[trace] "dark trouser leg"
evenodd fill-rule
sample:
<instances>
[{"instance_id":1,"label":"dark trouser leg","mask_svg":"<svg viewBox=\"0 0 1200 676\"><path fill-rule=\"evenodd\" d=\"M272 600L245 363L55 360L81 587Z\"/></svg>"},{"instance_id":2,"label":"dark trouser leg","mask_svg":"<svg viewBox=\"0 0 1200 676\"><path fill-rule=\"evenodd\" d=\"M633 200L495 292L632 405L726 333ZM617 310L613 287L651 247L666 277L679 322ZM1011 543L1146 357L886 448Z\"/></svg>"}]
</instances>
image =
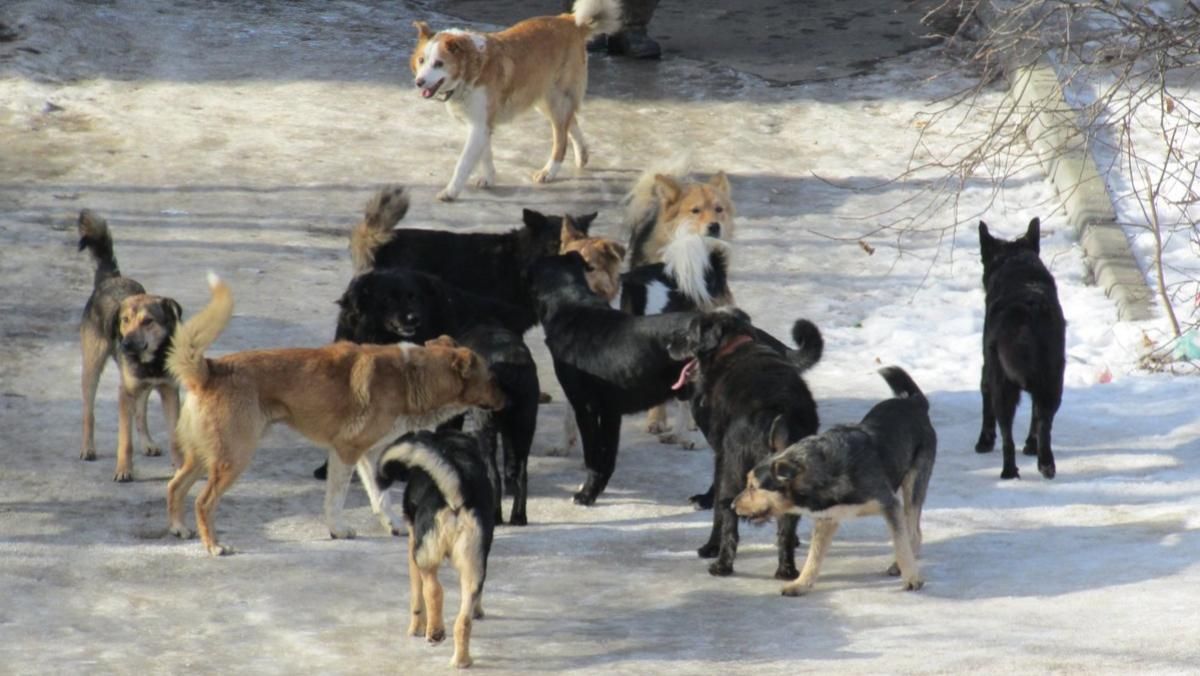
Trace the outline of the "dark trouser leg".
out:
<instances>
[{"instance_id":1,"label":"dark trouser leg","mask_svg":"<svg viewBox=\"0 0 1200 676\"><path fill-rule=\"evenodd\" d=\"M661 46L647 35L647 28L659 0L625 0L622 4L623 12L623 27L621 31L608 37L607 46L610 54L642 59L658 59L661 55Z\"/></svg>"}]
</instances>

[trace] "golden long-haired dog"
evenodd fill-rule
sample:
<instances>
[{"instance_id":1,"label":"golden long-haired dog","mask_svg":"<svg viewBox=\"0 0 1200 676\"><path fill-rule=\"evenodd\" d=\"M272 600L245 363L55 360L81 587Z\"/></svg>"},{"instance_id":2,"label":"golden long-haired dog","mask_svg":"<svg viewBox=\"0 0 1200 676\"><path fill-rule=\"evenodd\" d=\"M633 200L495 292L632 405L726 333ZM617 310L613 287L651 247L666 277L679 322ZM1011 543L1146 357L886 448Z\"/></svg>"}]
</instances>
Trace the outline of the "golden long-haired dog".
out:
<instances>
[{"instance_id":1,"label":"golden long-haired dog","mask_svg":"<svg viewBox=\"0 0 1200 676\"><path fill-rule=\"evenodd\" d=\"M675 166L648 170L640 177L627 197L626 223L631 230L629 249L629 265L633 267L662 261L661 252L672 240L680 229L690 233L730 241L735 235L735 211L728 179L723 171L718 172L705 182L688 181L680 176L686 173L686 165L676 162Z\"/></svg>"},{"instance_id":2,"label":"golden long-haired dog","mask_svg":"<svg viewBox=\"0 0 1200 676\"><path fill-rule=\"evenodd\" d=\"M478 162L483 161L483 173L474 185L485 188L496 183L490 137L495 126L532 107L543 113L553 126L553 151L546 165L532 175L536 183L553 181L563 162L569 136L578 168L587 165L588 153L577 118L587 84L587 40L594 34L612 32L620 28L621 9L618 0L576 0L571 14L530 18L496 33L481 33L452 29L435 32L423 21L415 22L419 37L409 60L415 84L423 98L444 101L452 115L468 125L468 137L450 181L437 198L449 202L458 196Z\"/></svg>"},{"instance_id":3,"label":"golden long-haired dog","mask_svg":"<svg viewBox=\"0 0 1200 676\"><path fill-rule=\"evenodd\" d=\"M363 462L366 477L373 477L375 461L384 442L405 431L431 426L471 407L501 408L505 399L487 365L475 353L443 337L420 346L364 345L342 342L318 348L293 348L244 351L209 360L203 354L231 320L234 299L227 284L210 274L211 302L178 329L166 366L188 391L176 433L185 458L167 488L169 532L183 538L192 535L183 522L183 500L203 470L208 472L207 484L196 499L196 524L204 546L213 556L230 552L216 540L212 516L219 499L250 463L262 433L273 423L284 423L329 451L325 513L332 538L352 538L355 532L342 522L341 511L353 466ZM378 491L373 480L364 480L374 509L395 532L400 527L390 518L386 491Z\"/></svg>"}]
</instances>

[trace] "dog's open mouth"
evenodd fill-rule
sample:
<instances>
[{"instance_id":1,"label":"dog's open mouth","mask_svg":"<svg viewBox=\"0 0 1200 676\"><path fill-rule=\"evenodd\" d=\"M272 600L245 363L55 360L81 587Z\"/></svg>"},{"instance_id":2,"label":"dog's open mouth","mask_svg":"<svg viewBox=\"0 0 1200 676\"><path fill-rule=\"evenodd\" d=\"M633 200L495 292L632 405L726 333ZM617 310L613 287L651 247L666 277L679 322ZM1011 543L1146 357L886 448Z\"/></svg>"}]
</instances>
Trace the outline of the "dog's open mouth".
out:
<instances>
[{"instance_id":1,"label":"dog's open mouth","mask_svg":"<svg viewBox=\"0 0 1200 676\"><path fill-rule=\"evenodd\" d=\"M679 390L686 386L693 376L699 366L699 362L697 358L692 358L683 367L677 380L672 386L672 390Z\"/></svg>"},{"instance_id":2,"label":"dog's open mouth","mask_svg":"<svg viewBox=\"0 0 1200 676\"><path fill-rule=\"evenodd\" d=\"M438 92L441 87L445 82L445 78L442 78L432 85L421 89L421 94L423 98L428 99L433 98ZM453 92L446 92L448 99L448 94Z\"/></svg>"},{"instance_id":3,"label":"dog's open mouth","mask_svg":"<svg viewBox=\"0 0 1200 676\"><path fill-rule=\"evenodd\" d=\"M771 515L769 511L761 511L763 512L758 512L747 515L739 515L752 524L758 526L764 525L771 520Z\"/></svg>"},{"instance_id":4,"label":"dog's open mouth","mask_svg":"<svg viewBox=\"0 0 1200 676\"><path fill-rule=\"evenodd\" d=\"M394 320L387 323L386 328L393 333L403 339L408 339L412 338L417 334L419 326L416 324L408 324L398 320Z\"/></svg>"}]
</instances>

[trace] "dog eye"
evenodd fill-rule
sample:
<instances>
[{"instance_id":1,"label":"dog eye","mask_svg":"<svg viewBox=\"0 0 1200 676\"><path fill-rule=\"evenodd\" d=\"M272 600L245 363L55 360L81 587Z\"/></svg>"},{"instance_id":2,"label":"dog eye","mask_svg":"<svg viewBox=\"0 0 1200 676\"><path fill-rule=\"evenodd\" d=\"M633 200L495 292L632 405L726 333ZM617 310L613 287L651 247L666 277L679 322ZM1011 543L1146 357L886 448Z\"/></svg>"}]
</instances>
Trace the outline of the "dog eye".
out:
<instances>
[{"instance_id":1,"label":"dog eye","mask_svg":"<svg viewBox=\"0 0 1200 676\"><path fill-rule=\"evenodd\" d=\"M418 63L422 65L424 64L425 60L425 58L423 57L419 57L418 59Z\"/></svg>"},{"instance_id":2,"label":"dog eye","mask_svg":"<svg viewBox=\"0 0 1200 676\"><path fill-rule=\"evenodd\" d=\"M691 213L695 214L699 214L702 210L698 207L694 207L691 211Z\"/></svg>"},{"instance_id":3,"label":"dog eye","mask_svg":"<svg viewBox=\"0 0 1200 676\"><path fill-rule=\"evenodd\" d=\"M434 62L433 66L436 68L440 68L443 66L443 62L440 60L438 60Z\"/></svg>"},{"instance_id":4,"label":"dog eye","mask_svg":"<svg viewBox=\"0 0 1200 676\"><path fill-rule=\"evenodd\" d=\"M719 206L718 205L715 209L715 212L718 213L723 213L723 207Z\"/></svg>"}]
</instances>

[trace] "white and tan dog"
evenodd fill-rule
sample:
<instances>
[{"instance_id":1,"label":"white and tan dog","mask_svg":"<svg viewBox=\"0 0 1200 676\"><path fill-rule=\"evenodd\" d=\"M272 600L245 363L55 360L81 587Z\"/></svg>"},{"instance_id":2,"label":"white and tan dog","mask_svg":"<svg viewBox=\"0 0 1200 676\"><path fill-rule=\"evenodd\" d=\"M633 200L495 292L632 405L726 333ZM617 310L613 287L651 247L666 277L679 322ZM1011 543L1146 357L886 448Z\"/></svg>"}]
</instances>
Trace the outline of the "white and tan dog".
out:
<instances>
[{"instance_id":1,"label":"white and tan dog","mask_svg":"<svg viewBox=\"0 0 1200 676\"><path fill-rule=\"evenodd\" d=\"M578 168L586 165L589 155L576 117L587 86L587 64L586 41L594 34L615 32L620 26L621 9L618 0L576 0L573 13L527 19L496 33L481 33L452 29L435 32L423 21L414 22L419 37L410 59L415 84L423 98L444 101L452 115L468 126L468 137L449 184L436 196L443 201L452 201L461 192L477 163L483 161L483 174L474 182L477 187L489 187L496 182L490 139L495 126L534 106L550 120L553 132L553 151L546 165L532 175L537 184L554 180L563 161L569 136Z\"/></svg>"}]
</instances>

